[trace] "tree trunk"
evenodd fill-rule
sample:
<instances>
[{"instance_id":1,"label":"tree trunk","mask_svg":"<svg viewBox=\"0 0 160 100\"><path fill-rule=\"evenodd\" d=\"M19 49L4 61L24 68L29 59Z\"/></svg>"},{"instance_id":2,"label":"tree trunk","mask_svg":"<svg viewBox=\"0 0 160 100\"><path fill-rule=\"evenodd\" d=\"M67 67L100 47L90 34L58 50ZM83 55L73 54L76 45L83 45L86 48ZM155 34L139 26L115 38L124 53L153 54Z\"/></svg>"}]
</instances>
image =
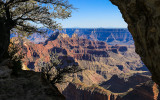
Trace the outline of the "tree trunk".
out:
<instances>
[{"instance_id":1,"label":"tree trunk","mask_svg":"<svg viewBox=\"0 0 160 100\"><path fill-rule=\"evenodd\" d=\"M6 19L0 18L0 62L1 62L6 59L9 58L8 49L8 48L10 41L10 30L8 26L6 25L5 20Z\"/></svg>"}]
</instances>

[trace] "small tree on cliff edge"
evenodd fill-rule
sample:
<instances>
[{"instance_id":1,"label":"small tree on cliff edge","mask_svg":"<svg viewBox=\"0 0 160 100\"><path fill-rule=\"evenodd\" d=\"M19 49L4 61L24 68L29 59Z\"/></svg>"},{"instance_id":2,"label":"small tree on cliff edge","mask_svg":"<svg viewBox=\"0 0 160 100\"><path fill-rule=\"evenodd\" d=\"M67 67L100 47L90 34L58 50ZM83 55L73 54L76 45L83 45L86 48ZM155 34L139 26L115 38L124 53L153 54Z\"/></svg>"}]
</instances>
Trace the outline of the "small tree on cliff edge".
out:
<instances>
[{"instance_id":1,"label":"small tree on cliff edge","mask_svg":"<svg viewBox=\"0 0 160 100\"><path fill-rule=\"evenodd\" d=\"M38 62L37 66L40 67L41 67L42 71L45 75L46 79L52 84L61 83L65 83L66 81L65 82L66 75L73 74L79 72L83 72L81 71L86 70L81 68L80 68L78 64L73 62L71 63L73 64L66 64L63 60L59 59L59 57L57 53L51 52L50 55L50 61L46 63L45 61L44 63L44 58L40 58L38 61ZM63 56L66 57L68 56Z\"/></svg>"},{"instance_id":2,"label":"small tree on cliff edge","mask_svg":"<svg viewBox=\"0 0 160 100\"><path fill-rule=\"evenodd\" d=\"M59 28L59 24L56 23L56 21L52 20L57 18L60 19L65 19L71 16L71 9L73 9L72 5L69 4L67 0L0 0L0 62L5 58L8 56L8 48L10 41L10 32L16 32L20 33L21 36L28 36L35 32L38 33L45 33L45 31L39 30L36 25L40 26L54 30L54 29Z\"/></svg>"}]
</instances>

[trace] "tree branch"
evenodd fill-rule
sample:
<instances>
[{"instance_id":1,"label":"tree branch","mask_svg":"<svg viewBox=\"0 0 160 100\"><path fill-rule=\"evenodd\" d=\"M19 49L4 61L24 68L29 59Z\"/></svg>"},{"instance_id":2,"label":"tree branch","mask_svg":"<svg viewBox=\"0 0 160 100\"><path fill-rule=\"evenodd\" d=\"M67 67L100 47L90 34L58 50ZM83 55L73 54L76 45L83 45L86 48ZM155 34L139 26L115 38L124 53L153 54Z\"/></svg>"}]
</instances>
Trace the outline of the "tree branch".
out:
<instances>
[{"instance_id":1,"label":"tree branch","mask_svg":"<svg viewBox=\"0 0 160 100\"><path fill-rule=\"evenodd\" d=\"M30 20L28 19L33 20L30 18L21 18L24 16L28 13L32 12L31 11L39 9L41 7L38 7L31 9L23 13L22 16L21 16L14 20L16 22L21 19L21 20L25 19L26 20Z\"/></svg>"}]
</instances>

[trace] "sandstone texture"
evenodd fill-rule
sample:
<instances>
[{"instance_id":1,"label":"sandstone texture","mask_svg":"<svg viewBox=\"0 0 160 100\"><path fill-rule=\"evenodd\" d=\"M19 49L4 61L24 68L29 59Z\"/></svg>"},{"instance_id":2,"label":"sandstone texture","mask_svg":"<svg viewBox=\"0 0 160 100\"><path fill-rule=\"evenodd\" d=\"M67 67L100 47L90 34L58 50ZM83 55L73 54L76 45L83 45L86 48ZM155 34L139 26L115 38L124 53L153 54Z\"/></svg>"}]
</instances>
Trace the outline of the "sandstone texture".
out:
<instances>
[{"instance_id":1,"label":"sandstone texture","mask_svg":"<svg viewBox=\"0 0 160 100\"><path fill-rule=\"evenodd\" d=\"M110 0L111 2L117 6L120 10L122 14L124 19L128 24L128 28L132 35L135 42L136 51L140 56L142 60L148 68L152 74L152 78L156 83L160 85L160 66L159 68L160 62L160 39L160 1L158 0Z\"/></svg>"}]
</instances>

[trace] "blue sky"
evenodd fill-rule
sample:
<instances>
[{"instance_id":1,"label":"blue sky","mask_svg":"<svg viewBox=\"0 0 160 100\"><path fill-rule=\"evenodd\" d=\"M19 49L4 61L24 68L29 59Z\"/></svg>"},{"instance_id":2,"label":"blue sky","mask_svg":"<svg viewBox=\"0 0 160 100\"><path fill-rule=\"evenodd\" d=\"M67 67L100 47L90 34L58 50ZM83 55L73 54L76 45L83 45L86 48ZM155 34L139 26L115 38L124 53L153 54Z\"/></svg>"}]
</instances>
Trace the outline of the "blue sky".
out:
<instances>
[{"instance_id":1,"label":"blue sky","mask_svg":"<svg viewBox=\"0 0 160 100\"><path fill-rule=\"evenodd\" d=\"M120 12L118 8L112 4L111 3L109 0L69 0L69 1L75 8L79 8L78 9L73 11L72 13L72 17L69 18L64 20L58 20L58 22L60 22L63 28L127 28L127 24L124 21Z\"/></svg>"}]
</instances>

